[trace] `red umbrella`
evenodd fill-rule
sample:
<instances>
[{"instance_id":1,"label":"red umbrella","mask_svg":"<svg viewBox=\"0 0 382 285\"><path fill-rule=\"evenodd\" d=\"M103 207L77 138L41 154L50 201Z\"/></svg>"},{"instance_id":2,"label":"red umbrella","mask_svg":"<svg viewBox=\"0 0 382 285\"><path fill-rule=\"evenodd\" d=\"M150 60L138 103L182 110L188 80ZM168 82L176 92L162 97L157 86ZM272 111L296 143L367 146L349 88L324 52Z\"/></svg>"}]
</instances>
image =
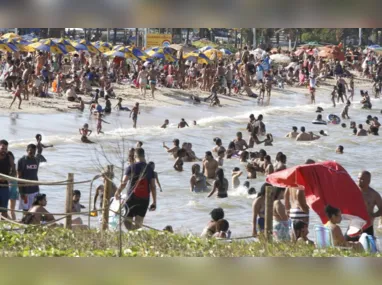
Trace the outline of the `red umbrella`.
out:
<instances>
[{"instance_id":1,"label":"red umbrella","mask_svg":"<svg viewBox=\"0 0 382 285\"><path fill-rule=\"evenodd\" d=\"M274 186L283 187L294 187L303 186L305 190L305 194L307 203L318 215L324 224L328 221L325 212L325 206L330 205L340 209L342 213L360 218L367 222L363 229L370 227L371 223L362 194L358 187L350 176L342 166L335 162L330 161L325 162L298 166L274 173L268 176L266 181Z\"/></svg>"}]
</instances>

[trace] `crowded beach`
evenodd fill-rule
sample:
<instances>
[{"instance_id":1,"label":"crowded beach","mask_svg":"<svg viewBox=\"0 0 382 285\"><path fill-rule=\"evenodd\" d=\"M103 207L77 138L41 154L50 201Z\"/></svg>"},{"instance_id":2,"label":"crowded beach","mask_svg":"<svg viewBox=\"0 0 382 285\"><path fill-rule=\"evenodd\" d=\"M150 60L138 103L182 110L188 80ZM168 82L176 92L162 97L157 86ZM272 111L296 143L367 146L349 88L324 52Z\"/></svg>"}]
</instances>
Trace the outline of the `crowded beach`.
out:
<instances>
[{"instance_id":1,"label":"crowded beach","mask_svg":"<svg viewBox=\"0 0 382 285\"><path fill-rule=\"evenodd\" d=\"M342 44L322 46L315 43L303 45L294 51L277 48L253 48L247 45L235 53L207 42L199 49L183 45L143 48L122 45L114 46L106 42L91 42L66 38L56 39L37 39L31 42L16 34L5 34L0 37L1 67L0 113L15 117L23 113L46 114L69 113L88 114L88 122L73 130L79 145L102 145L102 136L109 136L108 131L115 127L112 114L122 114L124 121L135 130L136 145L128 150L123 179L117 179L113 173L102 173L103 177L113 179L112 190L106 199L124 209L123 223L127 231L143 228L146 214L160 210L163 182L157 169L162 162L147 154L146 145L154 142L140 140L140 120L147 115L144 108L161 108L189 104L187 108L208 108L213 113L234 106L239 101L253 107L254 112L248 116L248 122L239 129L229 129L235 138L224 142L221 137L210 136L211 145L193 147L190 141L181 142L176 136L179 132L197 127L199 118L188 121L184 118L171 123L165 112L157 121L157 128L170 129L174 138L171 145L164 143L155 147L168 154L175 176L190 170L189 181L181 181L189 191L181 195L199 195L219 201L229 199L232 192L241 188L252 200L251 217L245 217L252 230L246 235L251 243L264 234L267 186L272 188L273 223L272 236L275 241L301 243L317 247L328 246L350 248L357 251L373 250L377 237L377 229L382 227L382 197L371 185L373 174L360 165L358 181L354 182L351 177L339 163L331 161L317 161L309 157L301 158L299 165L288 165L287 152L278 144L277 154L272 158L268 150L275 144L284 140L306 143L330 139L331 134L324 130L327 125L350 130L351 138L363 137L378 138L380 124L373 108L373 101L379 99L382 85L382 51L378 46L348 48L343 51ZM26 154L15 157L8 137L2 137L0 143L0 211L5 222L14 221L27 225L41 225L60 226L47 203L49 196L41 191L39 184L23 186L22 180L38 181L40 167L47 163L42 151L56 148L53 144L44 143L42 133L47 134L41 127L41 132L35 134L34 143L24 145ZM288 126L290 132L275 137L276 125L267 125L267 115L261 113L271 106L275 97L284 96L288 92L303 93L314 108L311 121L297 126ZM200 231L202 237L230 241L232 225L224 207L213 207L205 214L212 219ZM102 209L104 186L98 185L90 210ZM74 190L72 212L80 213L86 205L81 198L81 191ZM346 156L347 145L339 145L331 151L337 155ZM72 224L82 229L88 228L82 218L75 218ZM317 100L335 108L336 113L327 113ZM355 112L365 112L361 123L352 119ZM312 211L319 216L321 223L310 224ZM163 230L177 233L170 220ZM309 131L311 124L322 127L318 134ZM344 233L340 225L343 218L349 226ZM332 178L338 185L325 185ZM261 187L254 187L254 181L261 181ZM353 200L337 198L351 195ZM328 241L316 237L329 235ZM356 103L361 105L359 109L351 108ZM315 240L308 231L314 229ZM318 94L326 94L324 101Z\"/></svg>"}]
</instances>

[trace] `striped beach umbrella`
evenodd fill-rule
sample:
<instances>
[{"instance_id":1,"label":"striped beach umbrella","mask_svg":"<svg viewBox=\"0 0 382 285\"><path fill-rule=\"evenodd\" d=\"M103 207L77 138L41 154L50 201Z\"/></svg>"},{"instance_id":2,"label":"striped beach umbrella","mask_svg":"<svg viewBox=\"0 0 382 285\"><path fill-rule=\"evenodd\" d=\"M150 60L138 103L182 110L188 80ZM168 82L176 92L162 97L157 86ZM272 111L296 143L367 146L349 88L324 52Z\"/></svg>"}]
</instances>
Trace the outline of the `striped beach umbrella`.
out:
<instances>
[{"instance_id":1,"label":"striped beach umbrella","mask_svg":"<svg viewBox=\"0 0 382 285\"><path fill-rule=\"evenodd\" d=\"M81 40L79 41L72 41L71 43L76 50L79 51L87 51L91 53L95 53L96 54L101 52L90 42L86 40Z\"/></svg>"},{"instance_id":2,"label":"striped beach umbrella","mask_svg":"<svg viewBox=\"0 0 382 285\"><path fill-rule=\"evenodd\" d=\"M7 41L1 40L0 41L0 50L6 52L17 52L18 50L18 49L14 44L6 42Z\"/></svg>"},{"instance_id":3,"label":"striped beach umbrella","mask_svg":"<svg viewBox=\"0 0 382 285\"><path fill-rule=\"evenodd\" d=\"M176 58L169 53L166 53L164 49L161 48L156 50L150 50L146 53L152 58L158 59L162 59L168 62L175 62L176 60Z\"/></svg>"},{"instance_id":4,"label":"striped beach umbrella","mask_svg":"<svg viewBox=\"0 0 382 285\"><path fill-rule=\"evenodd\" d=\"M131 51L128 50L124 51L112 50L105 53L103 54L110 57L119 57L129 59L138 60L140 59L133 55Z\"/></svg>"},{"instance_id":5,"label":"striped beach umbrella","mask_svg":"<svg viewBox=\"0 0 382 285\"><path fill-rule=\"evenodd\" d=\"M29 47L31 47L37 50L57 54L63 54L65 53L53 40L49 39L34 43L29 45Z\"/></svg>"},{"instance_id":6,"label":"striped beach umbrella","mask_svg":"<svg viewBox=\"0 0 382 285\"><path fill-rule=\"evenodd\" d=\"M208 50L204 52L203 52L210 60L214 59L215 54L219 59L222 58L223 54L222 52L216 49L210 49Z\"/></svg>"},{"instance_id":7,"label":"striped beach umbrella","mask_svg":"<svg viewBox=\"0 0 382 285\"><path fill-rule=\"evenodd\" d=\"M113 49L113 45L107 42L98 41L94 43L94 45L100 52L105 53L112 50Z\"/></svg>"},{"instance_id":8,"label":"striped beach umbrella","mask_svg":"<svg viewBox=\"0 0 382 285\"><path fill-rule=\"evenodd\" d=\"M33 52L36 50L28 45L32 43L23 39L13 38L9 38L6 42L13 45L14 46L16 46L19 51L24 52Z\"/></svg>"},{"instance_id":9,"label":"striped beach umbrella","mask_svg":"<svg viewBox=\"0 0 382 285\"><path fill-rule=\"evenodd\" d=\"M114 50L116 50L125 53L130 53L134 55L137 59L143 60L147 60L149 57L149 55L145 52L144 52L139 49L135 47L129 46L119 46L119 47Z\"/></svg>"},{"instance_id":10,"label":"striped beach umbrella","mask_svg":"<svg viewBox=\"0 0 382 285\"><path fill-rule=\"evenodd\" d=\"M53 40L64 52L65 53L75 52L76 50L73 46L70 41L64 38L61 38L57 39L53 39Z\"/></svg>"},{"instance_id":11,"label":"striped beach umbrella","mask_svg":"<svg viewBox=\"0 0 382 285\"><path fill-rule=\"evenodd\" d=\"M1 39L7 39L16 38L20 39L22 37L14 33L6 33L8 34L4 34L2 37L1 35Z\"/></svg>"},{"instance_id":12,"label":"striped beach umbrella","mask_svg":"<svg viewBox=\"0 0 382 285\"><path fill-rule=\"evenodd\" d=\"M183 57L183 59L196 63L201 64L205 63L208 64L209 62L209 58L204 54L200 52L192 52L185 54Z\"/></svg>"},{"instance_id":13,"label":"striped beach umbrella","mask_svg":"<svg viewBox=\"0 0 382 285\"><path fill-rule=\"evenodd\" d=\"M224 49L220 49L220 50L223 54L224 55L232 55L232 52L230 50L226 49L222 48Z\"/></svg>"},{"instance_id":14,"label":"striped beach umbrella","mask_svg":"<svg viewBox=\"0 0 382 285\"><path fill-rule=\"evenodd\" d=\"M215 49L213 47L209 46L205 46L199 49L200 52L204 52L208 50Z\"/></svg>"}]
</instances>

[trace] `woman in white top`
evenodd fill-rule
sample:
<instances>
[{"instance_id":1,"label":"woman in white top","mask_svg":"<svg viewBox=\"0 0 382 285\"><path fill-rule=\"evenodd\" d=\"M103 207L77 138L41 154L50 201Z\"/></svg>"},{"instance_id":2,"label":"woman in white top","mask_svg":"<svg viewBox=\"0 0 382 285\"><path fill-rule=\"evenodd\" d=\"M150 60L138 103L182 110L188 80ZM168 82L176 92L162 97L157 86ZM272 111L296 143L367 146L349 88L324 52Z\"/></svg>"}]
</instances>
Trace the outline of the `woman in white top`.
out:
<instances>
[{"instance_id":1,"label":"woman in white top","mask_svg":"<svg viewBox=\"0 0 382 285\"><path fill-rule=\"evenodd\" d=\"M146 92L146 88L148 81L148 73L145 66L142 66L142 68L138 75L138 80L140 88L141 95L143 92L143 96L145 99Z\"/></svg>"}]
</instances>

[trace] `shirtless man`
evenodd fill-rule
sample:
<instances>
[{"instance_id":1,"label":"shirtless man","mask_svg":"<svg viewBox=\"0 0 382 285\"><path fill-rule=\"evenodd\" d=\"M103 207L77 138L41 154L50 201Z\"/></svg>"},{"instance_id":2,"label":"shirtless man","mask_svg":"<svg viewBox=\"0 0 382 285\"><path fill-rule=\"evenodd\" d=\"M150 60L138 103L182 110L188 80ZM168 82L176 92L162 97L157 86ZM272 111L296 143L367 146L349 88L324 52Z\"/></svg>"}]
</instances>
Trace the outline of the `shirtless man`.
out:
<instances>
[{"instance_id":1,"label":"shirtless man","mask_svg":"<svg viewBox=\"0 0 382 285\"><path fill-rule=\"evenodd\" d=\"M286 138L294 138L294 139L299 135L298 130L296 126L293 126L292 128L292 132L289 132L286 136Z\"/></svg>"},{"instance_id":2,"label":"shirtless man","mask_svg":"<svg viewBox=\"0 0 382 285\"><path fill-rule=\"evenodd\" d=\"M188 128L189 126L187 122L186 122L184 118L182 118L180 123L178 124L178 128L183 128L187 126Z\"/></svg>"},{"instance_id":3,"label":"shirtless man","mask_svg":"<svg viewBox=\"0 0 382 285\"><path fill-rule=\"evenodd\" d=\"M243 151L243 150L248 148L247 142L242 138L242 134L243 133L239 132L236 134L237 138L233 141L235 145L235 149L238 151Z\"/></svg>"},{"instance_id":4,"label":"shirtless man","mask_svg":"<svg viewBox=\"0 0 382 285\"><path fill-rule=\"evenodd\" d=\"M382 212L382 199L380 194L372 188L370 187L371 177L370 172L366 171L362 171L358 177L358 184L359 188L362 193L363 197L369 216L371 220L371 226L363 231L363 232L368 234L374 236L374 229L373 225L374 223L374 219L381 216ZM346 241L358 241L359 237L351 238L345 235ZM374 212L374 207L378 207L378 211Z\"/></svg>"},{"instance_id":5,"label":"shirtless man","mask_svg":"<svg viewBox=\"0 0 382 285\"><path fill-rule=\"evenodd\" d=\"M154 97L154 93L156 89L156 85L157 81L158 72L155 68L153 64L148 74L149 78L150 87L151 91L151 96L152 94L153 99L155 99Z\"/></svg>"},{"instance_id":6,"label":"shirtless man","mask_svg":"<svg viewBox=\"0 0 382 285\"><path fill-rule=\"evenodd\" d=\"M42 69L46 62L46 59L43 53L44 52L39 52L39 54L36 59L36 75L40 75Z\"/></svg>"},{"instance_id":7,"label":"shirtless man","mask_svg":"<svg viewBox=\"0 0 382 285\"><path fill-rule=\"evenodd\" d=\"M356 135L359 136L366 136L368 135L366 130L362 128L364 127L362 126L364 125L360 124L358 126L359 129Z\"/></svg>"},{"instance_id":8,"label":"shirtless man","mask_svg":"<svg viewBox=\"0 0 382 285\"><path fill-rule=\"evenodd\" d=\"M205 154L205 158L203 161L203 172L205 176L209 179L215 179L216 175L216 170L217 170L219 166L218 162L214 159L211 152L209 151L208 150Z\"/></svg>"},{"instance_id":9,"label":"shirtless man","mask_svg":"<svg viewBox=\"0 0 382 285\"><path fill-rule=\"evenodd\" d=\"M254 125L256 121L255 117L252 113L249 117L249 121L247 125L246 130L250 133L252 133L254 128Z\"/></svg>"},{"instance_id":10,"label":"shirtless man","mask_svg":"<svg viewBox=\"0 0 382 285\"><path fill-rule=\"evenodd\" d=\"M313 134L313 132L306 133L305 131L305 127L301 127L301 133L296 137L296 141L311 141L316 140L320 138L320 136Z\"/></svg>"},{"instance_id":11,"label":"shirtless man","mask_svg":"<svg viewBox=\"0 0 382 285\"><path fill-rule=\"evenodd\" d=\"M164 147L167 151L167 152L172 154L174 159L177 159L178 155L177 156L178 151L180 148L180 143L179 139L174 139L173 142L174 146L171 149L165 145L165 142L163 142L163 149Z\"/></svg>"}]
</instances>

